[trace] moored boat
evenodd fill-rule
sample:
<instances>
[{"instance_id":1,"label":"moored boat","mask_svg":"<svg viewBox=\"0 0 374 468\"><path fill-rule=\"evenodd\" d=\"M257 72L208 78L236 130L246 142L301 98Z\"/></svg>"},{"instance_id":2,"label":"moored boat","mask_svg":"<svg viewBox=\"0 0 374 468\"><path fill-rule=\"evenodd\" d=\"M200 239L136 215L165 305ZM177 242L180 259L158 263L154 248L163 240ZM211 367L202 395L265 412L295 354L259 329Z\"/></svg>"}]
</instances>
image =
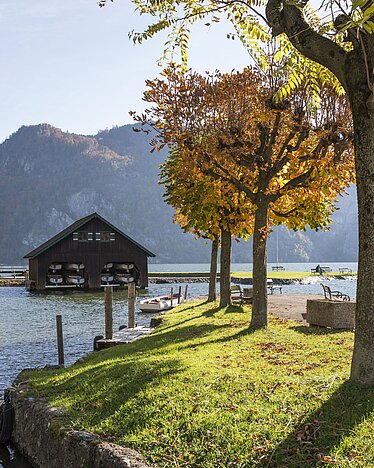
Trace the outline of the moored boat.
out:
<instances>
[{"instance_id":1,"label":"moored boat","mask_svg":"<svg viewBox=\"0 0 374 468\"><path fill-rule=\"evenodd\" d=\"M109 283L113 282L113 278L114 279L113 275L109 274L101 274L101 282L104 283Z\"/></svg>"},{"instance_id":2,"label":"moored boat","mask_svg":"<svg viewBox=\"0 0 374 468\"><path fill-rule=\"evenodd\" d=\"M171 296L170 294L151 298L142 300L139 303L139 309L144 312L155 312L159 311L168 310L180 304L184 301L184 295L176 293Z\"/></svg>"},{"instance_id":3,"label":"moored boat","mask_svg":"<svg viewBox=\"0 0 374 468\"><path fill-rule=\"evenodd\" d=\"M49 270L53 271L57 271L62 269L62 264L54 263L53 263L49 266Z\"/></svg>"},{"instance_id":4,"label":"moored boat","mask_svg":"<svg viewBox=\"0 0 374 468\"><path fill-rule=\"evenodd\" d=\"M84 264L82 263L65 263L64 266L65 270L74 271L79 271L85 268Z\"/></svg>"},{"instance_id":5,"label":"moored boat","mask_svg":"<svg viewBox=\"0 0 374 468\"><path fill-rule=\"evenodd\" d=\"M58 284L62 284L63 280L63 279L62 275L48 275L47 278L48 282L51 284L57 285Z\"/></svg>"},{"instance_id":6,"label":"moored boat","mask_svg":"<svg viewBox=\"0 0 374 468\"><path fill-rule=\"evenodd\" d=\"M123 283L122 284L134 282L134 277L130 274L115 274L113 279L119 283Z\"/></svg>"},{"instance_id":7,"label":"moored boat","mask_svg":"<svg viewBox=\"0 0 374 468\"><path fill-rule=\"evenodd\" d=\"M69 284L79 285L83 285L85 282L85 278L81 276L79 276L67 275L65 278L65 282Z\"/></svg>"},{"instance_id":8,"label":"moored boat","mask_svg":"<svg viewBox=\"0 0 374 468\"><path fill-rule=\"evenodd\" d=\"M134 268L134 264L132 263L114 263L114 265L113 265L115 270L132 270Z\"/></svg>"}]
</instances>

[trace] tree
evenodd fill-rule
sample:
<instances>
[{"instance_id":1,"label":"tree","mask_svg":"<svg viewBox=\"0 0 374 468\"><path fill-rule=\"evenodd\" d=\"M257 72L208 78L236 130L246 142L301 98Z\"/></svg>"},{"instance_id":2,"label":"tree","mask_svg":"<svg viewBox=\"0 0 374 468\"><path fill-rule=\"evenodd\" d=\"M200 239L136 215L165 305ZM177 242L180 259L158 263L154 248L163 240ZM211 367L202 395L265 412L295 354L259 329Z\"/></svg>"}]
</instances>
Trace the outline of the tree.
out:
<instances>
[{"instance_id":1,"label":"tree","mask_svg":"<svg viewBox=\"0 0 374 468\"><path fill-rule=\"evenodd\" d=\"M303 92L295 93L293 98L276 106L271 99L273 92L268 79L254 69L246 69L242 73L202 75L192 72L185 74L173 68L163 74L165 78L149 81L144 99L154 104L140 120L154 126L159 132L153 145L173 144L178 146L178 156L165 164L169 167L182 164L182 174L171 171L167 185L169 199L188 207L184 213L188 219L211 226L218 222L215 206L224 203L223 219L228 220L227 203L235 214L230 227L234 224L237 234L248 228L235 225L240 219L236 210L241 206L249 207L240 215L251 214L254 218L253 263L253 281L254 295L251 328L259 328L267 326L266 240L270 225L282 223L294 228L304 228L307 223L313 228L325 227L332 209L331 201L342 191L352 177L352 157L350 147L349 111L344 99L329 89L324 89L320 111L308 110L308 101ZM211 191L212 207L207 213L214 218L206 222L201 211L201 199L193 203L195 213L191 214L191 200L204 190L195 190L202 180L208 182L209 186L220 185L220 197L215 199L216 190ZM193 193L187 191L185 187L193 187ZM226 194L222 198L223 187Z\"/></svg>"},{"instance_id":2,"label":"tree","mask_svg":"<svg viewBox=\"0 0 374 468\"><path fill-rule=\"evenodd\" d=\"M221 236L220 301L221 308L227 306L230 302L231 268L231 236L246 237L252 232L251 205L237 196L232 196L232 189L227 183L211 178L197 163L199 158L191 157L191 152L178 145L180 134L185 123L183 119L178 117L178 103L174 101L177 105L173 110L173 117L169 115L168 125L164 125L160 131L160 120L151 119L159 113L156 109L148 112L149 118L144 115L136 119L158 131L158 136L151 141L155 148L160 148L165 144L174 145L170 150L169 156L162 166L161 175L161 181L165 188L165 200L177 210L175 219L184 231L192 231L200 237L209 238L212 242L211 269L209 293L208 300L215 300L215 293L218 243ZM157 84L154 89L150 83L150 89L148 93L148 99L155 99L162 107L161 100L171 98L164 87Z\"/></svg>"},{"instance_id":3,"label":"tree","mask_svg":"<svg viewBox=\"0 0 374 468\"><path fill-rule=\"evenodd\" d=\"M359 223L359 259L357 294L355 343L351 371L351 380L358 383L374 385L374 300L373 289L374 267L374 211L372 207L374 203L374 37L374 6L372 0L359 0L342 2L331 0L321 3L325 8L323 21L311 11L308 0L259 0L253 1L197 0L177 2L173 0L133 0L140 14L149 13L160 18L142 33L132 35L134 41L139 42L152 36L161 30L171 28L171 45L180 45L183 60L187 55L189 27L192 22L210 17L214 21L219 20L219 13L226 14L234 24L241 39L250 46L255 57L264 34L264 24L271 27L273 35L281 38L284 34L300 54L296 54L287 46L291 65L296 67L303 56L322 66L313 68L317 75L331 81L330 71L338 80L348 95L353 117ZM256 5L266 5L266 17L256 10ZM295 74L291 82L294 87L302 76ZM106 3L102 0L101 7Z\"/></svg>"}]
</instances>

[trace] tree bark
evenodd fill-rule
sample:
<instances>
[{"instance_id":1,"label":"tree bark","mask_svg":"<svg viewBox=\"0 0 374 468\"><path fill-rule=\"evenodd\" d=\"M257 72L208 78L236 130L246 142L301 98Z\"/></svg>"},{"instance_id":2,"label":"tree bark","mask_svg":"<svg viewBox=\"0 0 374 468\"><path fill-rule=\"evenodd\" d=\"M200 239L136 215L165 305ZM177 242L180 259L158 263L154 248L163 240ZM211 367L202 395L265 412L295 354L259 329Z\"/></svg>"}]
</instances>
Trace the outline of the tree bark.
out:
<instances>
[{"instance_id":1,"label":"tree bark","mask_svg":"<svg viewBox=\"0 0 374 468\"><path fill-rule=\"evenodd\" d=\"M253 293L252 316L250 325L250 329L257 329L267 327L267 239L262 230L267 227L268 207L268 200L262 200L258 205L255 215L255 222L253 238Z\"/></svg>"},{"instance_id":2,"label":"tree bark","mask_svg":"<svg viewBox=\"0 0 374 468\"><path fill-rule=\"evenodd\" d=\"M350 99L354 125L354 136L357 186L359 233L359 254L356 313L355 324L355 339L353 357L351 367L351 381L359 384L374 385L374 112L372 106L373 95L365 84L365 70L353 59L349 68L349 81L348 94Z\"/></svg>"},{"instance_id":3,"label":"tree bark","mask_svg":"<svg viewBox=\"0 0 374 468\"><path fill-rule=\"evenodd\" d=\"M220 307L225 307L230 304L231 300L230 296L231 276L231 232L222 229L221 234L221 246L220 269Z\"/></svg>"},{"instance_id":4,"label":"tree bark","mask_svg":"<svg viewBox=\"0 0 374 468\"><path fill-rule=\"evenodd\" d=\"M359 384L374 385L374 91L373 75L374 61L374 35L362 33L352 39L353 49L347 53L341 47L316 33L305 21L300 10L293 5L286 5L280 0L269 0L266 11L267 17L275 35L285 32L294 46L305 56L329 68L337 77L346 90L351 105L354 128L354 142L356 165L356 176L358 204L359 238L359 257L355 327L355 340L351 371L351 381Z\"/></svg>"},{"instance_id":5,"label":"tree bark","mask_svg":"<svg viewBox=\"0 0 374 468\"><path fill-rule=\"evenodd\" d=\"M216 238L212 241L211 252L210 272L209 281L209 285L208 302L212 302L216 301L216 294L217 272L218 249L218 247L219 243L218 238Z\"/></svg>"}]
</instances>

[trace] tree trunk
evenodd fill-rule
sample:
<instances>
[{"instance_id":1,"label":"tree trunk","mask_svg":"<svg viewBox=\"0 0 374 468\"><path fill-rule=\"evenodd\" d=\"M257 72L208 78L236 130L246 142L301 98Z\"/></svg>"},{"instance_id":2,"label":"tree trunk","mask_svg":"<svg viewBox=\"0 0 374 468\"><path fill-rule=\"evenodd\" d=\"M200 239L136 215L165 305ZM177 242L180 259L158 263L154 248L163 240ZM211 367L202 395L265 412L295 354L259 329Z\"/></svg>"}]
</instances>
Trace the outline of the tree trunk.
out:
<instances>
[{"instance_id":1,"label":"tree trunk","mask_svg":"<svg viewBox=\"0 0 374 468\"><path fill-rule=\"evenodd\" d=\"M211 252L210 272L209 281L209 285L208 302L212 302L216 301L216 294L217 272L217 266L218 250L218 246L219 242L217 237L212 241Z\"/></svg>"},{"instance_id":2,"label":"tree trunk","mask_svg":"<svg viewBox=\"0 0 374 468\"><path fill-rule=\"evenodd\" d=\"M355 330L355 339L353 356L351 368L351 381L361 384L374 385L374 114L373 109L370 105L370 100L374 96L364 92L364 87L355 85L349 89L354 125L354 129L358 206L359 236L359 257Z\"/></svg>"},{"instance_id":3,"label":"tree trunk","mask_svg":"<svg viewBox=\"0 0 374 468\"><path fill-rule=\"evenodd\" d=\"M221 246L220 269L220 307L225 307L230 304L231 300L230 296L231 276L231 232L222 229L221 234Z\"/></svg>"},{"instance_id":4,"label":"tree trunk","mask_svg":"<svg viewBox=\"0 0 374 468\"><path fill-rule=\"evenodd\" d=\"M252 316L250 326L251 329L267 328L267 239L262 230L267 227L268 207L268 203L266 200L259 203L255 215L255 222L253 240L253 293Z\"/></svg>"}]
</instances>

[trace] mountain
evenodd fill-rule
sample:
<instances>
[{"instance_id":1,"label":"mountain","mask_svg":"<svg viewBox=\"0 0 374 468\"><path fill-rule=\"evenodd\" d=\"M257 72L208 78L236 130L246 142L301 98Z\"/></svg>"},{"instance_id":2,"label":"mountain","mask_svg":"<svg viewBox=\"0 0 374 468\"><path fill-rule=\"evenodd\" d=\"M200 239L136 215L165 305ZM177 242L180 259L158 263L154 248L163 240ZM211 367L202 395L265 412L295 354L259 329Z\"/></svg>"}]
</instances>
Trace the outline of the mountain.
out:
<instances>
[{"instance_id":1,"label":"mountain","mask_svg":"<svg viewBox=\"0 0 374 468\"><path fill-rule=\"evenodd\" d=\"M64 132L47 124L23 126L0 145L0 263L20 263L23 255L61 230L76 219L96 211L157 255L156 261L162 263L178 263L208 262L210 248L204 240L196 241L192 235L184 234L177 225L172 224L173 209L163 202L163 188L158 183L159 166L166 154L150 154L149 135L133 132L133 126L127 125L100 132L94 136L85 136ZM330 232L294 232L278 227L279 261L357 261L357 213L355 191L350 189L350 195L343 197L339 204L341 208L334 215L334 221ZM233 262L251 262L251 243L241 242L233 247ZM275 261L276 237L273 233L269 242L269 261Z\"/></svg>"}]
</instances>

